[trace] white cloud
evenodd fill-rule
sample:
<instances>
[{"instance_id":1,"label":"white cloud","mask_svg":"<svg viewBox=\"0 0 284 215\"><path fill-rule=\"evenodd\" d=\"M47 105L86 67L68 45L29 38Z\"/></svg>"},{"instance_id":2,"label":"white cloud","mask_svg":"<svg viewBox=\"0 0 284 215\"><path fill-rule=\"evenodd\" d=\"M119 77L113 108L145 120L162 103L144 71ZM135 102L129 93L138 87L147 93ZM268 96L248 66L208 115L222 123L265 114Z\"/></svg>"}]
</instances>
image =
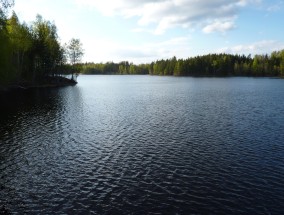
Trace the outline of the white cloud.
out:
<instances>
[{"instance_id":1,"label":"white cloud","mask_svg":"<svg viewBox=\"0 0 284 215\"><path fill-rule=\"evenodd\" d=\"M85 60L88 61L105 62L105 59L109 59L109 56L112 56L111 60L115 62L125 61L126 60L135 64L151 62L156 59L167 59L175 56L179 58L184 58L188 57L191 50L190 45L191 41L190 37L178 37L156 43L152 42L133 45L132 46L119 43L107 39L91 38L83 38L83 41L88 45L88 49L86 49ZM99 52L95 52L92 50L100 50Z\"/></svg>"},{"instance_id":2,"label":"white cloud","mask_svg":"<svg viewBox=\"0 0 284 215\"><path fill-rule=\"evenodd\" d=\"M224 33L229 30L234 29L236 27L234 23L234 20L223 21L217 20L216 21L204 27L203 30L204 33L210 33L218 31Z\"/></svg>"},{"instance_id":3,"label":"white cloud","mask_svg":"<svg viewBox=\"0 0 284 215\"><path fill-rule=\"evenodd\" d=\"M250 4L258 3L262 0L212 0L208 1L202 0L118 0L114 1L108 0L101 1L85 0L76 0L77 4L95 8L105 15L112 16L118 15L126 18L133 17L138 17L138 25L143 26L148 26L151 24L157 25L155 32L157 34L163 34L168 29L178 27L189 28L193 26L198 26L202 28L205 33L214 32L218 31L223 32L233 29L235 26L235 20L240 9Z\"/></svg>"},{"instance_id":4,"label":"white cloud","mask_svg":"<svg viewBox=\"0 0 284 215\"><path fill-rule=\"evenodd\" d=\"M143 27L145 28L142 27L138 27L140 28L135 28L131 30L130 31L134 33L143 33L144 32L149 33L153 33L154 31L150 29Z\"/></svg>"},{"instance_id":5,"label":"white cloud","mask_svg":"<svg viewBox=\"0 0 284 215\"><path fill-rule=\"evenodd\" d=\"M272 52L273 51L284 49L284 43L282 42L277 41L273 40L263 40L250 44L242 44L230 47L225 47L218 50L216 51L219 53L241 54L247 54L245 55L252 54L252 55L259 54L268 54Z\"/></svg>"}]
</instances>

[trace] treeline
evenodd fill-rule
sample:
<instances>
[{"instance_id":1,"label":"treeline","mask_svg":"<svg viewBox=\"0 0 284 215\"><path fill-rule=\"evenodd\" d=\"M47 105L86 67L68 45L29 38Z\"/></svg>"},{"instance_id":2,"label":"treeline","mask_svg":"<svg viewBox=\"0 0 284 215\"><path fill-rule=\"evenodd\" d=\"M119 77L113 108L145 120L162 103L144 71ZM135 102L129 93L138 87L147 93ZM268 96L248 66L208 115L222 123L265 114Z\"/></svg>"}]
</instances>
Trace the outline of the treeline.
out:
<instances>
[{"instance_id":1,"label":"treeline","mask_svg":"<svg viewBox=\"0 0 284 215\"><path fill-rule=\"evenodd\" d=\"M251 55L246 56L244 55L220 54L212 54L184 59L178 59L175 57L165 60L160 60L147 64L135 65L126 61L118 63L109 62L104 64L102 63L94 64L96 63L87 63L81 65L81 72L85 74L141 74L177 76L284 76L284 50L272 52L270 55L255 55L252 59Z\"/></svg>"},{"instance_id":2,"label":"treeline","mask_svg":"<svg viewBox=\"0 0 284 215\"><path fill-rule=\"evenodd\" d=\"M128 61L122 61L124 62L116 63L112 62L102 63L86 63L81 65L81 73L86 74L118 74L122 75L133 74L149 74L149 65L147 64L134 65L133 63L129 63Z\"/></svg>"},{"instance_id":3,"label":"treeline","mask_svg":"<svg viewBox=\"0 0 284 215\"><path fill-rule=\"evenodd\" d=\"M83 53L79 41L79 47L74 47L77 43L78 46L78 40L72 39L70 44L61 45L57 32L57 28L54 23L44 19L39 14L36 18L34 22L30 25L20 22L15 12L13 12L11 17L7 18L8 11L15 3L11 0L0 0L0 84L18 83L26 81L31 82L39 82L44 79L66 73L73 72L75 67L70 65L76 64ZM74 56L78 56L74 59L70 59ZM69 58L71 64L67 64Z\"/></svg>"},{"instance_id":4,"label":"treeline","mask_svg":"<svg viewBox=\"0 0 284 215\"><path fill-rule=\"evenodd\" d=\"M284 50L281 51L276 51L268 55L255 55L252 59L251 55L246 56L244 55L218 54L212 54L185 59L178 59L178 60L174 57L168 60L160 60L152 63L148 74L157 75L164 75L187 76L284 76Z\"/></svg>"}]
</instances>

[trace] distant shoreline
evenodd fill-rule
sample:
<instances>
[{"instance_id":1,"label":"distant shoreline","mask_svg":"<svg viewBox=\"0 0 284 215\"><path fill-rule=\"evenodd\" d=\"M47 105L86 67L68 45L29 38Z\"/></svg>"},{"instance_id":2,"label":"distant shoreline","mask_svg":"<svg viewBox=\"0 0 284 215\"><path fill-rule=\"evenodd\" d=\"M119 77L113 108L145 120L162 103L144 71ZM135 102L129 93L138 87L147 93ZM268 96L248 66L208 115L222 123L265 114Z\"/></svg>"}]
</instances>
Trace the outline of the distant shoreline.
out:
<instances>
[{"instance_id":1,"label":"distant shoreline","mask_svg":"<svg viewBox=\"0 0 284 215\"><path fill-rule=\"evenodd\" d=\"M113 73L95 74L88 74L80 73L80 75L93 76L141 76L166 77L184 77L201 78L235 78L233 77L240 78L271 78L280 79L284 79L284 76L256 76L250 75L252 76L247 76L227 75L223 76L211 75L181 75L177 76L173 75L164 75L146 74L119 74Z\"/></svg>"}]
</instances>

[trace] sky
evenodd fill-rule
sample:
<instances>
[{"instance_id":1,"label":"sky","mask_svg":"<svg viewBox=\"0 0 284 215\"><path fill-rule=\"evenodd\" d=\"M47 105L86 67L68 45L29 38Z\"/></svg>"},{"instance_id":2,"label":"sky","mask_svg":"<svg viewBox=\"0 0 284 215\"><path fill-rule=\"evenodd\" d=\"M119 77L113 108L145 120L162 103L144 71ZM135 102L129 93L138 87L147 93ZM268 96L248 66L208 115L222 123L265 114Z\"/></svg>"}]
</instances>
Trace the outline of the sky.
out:
<instances>
[{"instance_id":1,"label":"sky","mask_svg":"<svg viewBox=\"0 0 284 215\"><path fill-rule=\"evenodd\" d=\"M212 53L249 54L268 54L274 51L284 49L284 0L111 0L15 0L14 10L21 21L30 24L34 21L37 14L42 15L44 19L54 21L58 29L58 33L61 43L67 43L72 38L79 38L83 45L84 53L83 62L118 62L127 60L136 64L147 63L161 59L166 59L174 57L185 58Z\"/></svg>"}]
</instances>

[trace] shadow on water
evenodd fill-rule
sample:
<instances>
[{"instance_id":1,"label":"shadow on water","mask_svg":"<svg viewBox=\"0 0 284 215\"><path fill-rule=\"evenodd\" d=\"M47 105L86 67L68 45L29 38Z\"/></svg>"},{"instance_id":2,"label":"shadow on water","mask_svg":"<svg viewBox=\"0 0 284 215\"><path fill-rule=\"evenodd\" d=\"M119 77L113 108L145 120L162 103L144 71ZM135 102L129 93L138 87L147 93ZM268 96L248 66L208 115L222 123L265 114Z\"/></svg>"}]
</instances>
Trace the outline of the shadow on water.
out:
<instances>
[{"instance_id":1,"label":"shadow on water","mask_svg":"<svg viewBox=\"0 0 284 215\"><path fill-rule=\"evenodd\" d=\"M60 88L49 88L33 89L13 91L8 93L4 93L0 94L0 99L1 103L0 108L0 121L1 129L5 125L10 122L9 125L13 125L13 120L17 120L21 119L21 116L32 113L36 113L36 111L45 112L48 114L59 113L56 111L66 108L66 102L69 98L80 103L80 95L79 88L75 86L70 87Z\"/></svg>"},{"instance_id":2,"label":"shadow on water","mask_svg":"<svg viewBox=\"0 0 284 215\"><path fill-rule=\"evenodd\" d=\"M21 129L21 126L23 123L28 124L27 115L34 116L40 112L41 113L51 114L56 113L56 109L62 108L63 103L60 99L62 91L55 89L31 89L27 90L23 90L15 91L4 94L0 94L0 99L1 103L0 110L0 129L1 133L15 131L15 129ZM0 141L3 136L1 134Z\"/></svg>"},{"instance_id":3,"label":"shadow on water","mask_svg":"<svg viewBox=\"0 0 284 215\"><path fill-rule=\"evenodd\" d=\"M34 150L49 142L45 134L51 133L55 126L59 130L62 125L58 122L63 119L67 109L74 107L81 102L80 89L75 86L61 88L48 88L21 90L0 94L0 99L1 103L0 108L0 179L0 214L9 214L12 209L18 211L25 212L25 203L23 197L19 195L20 185L15 183L6 183L13 180L19 178L22 171L26 172L26 175L31 174L26 166L30 166L28 156L31 154L29 145L34 145ZM41 137L45 135L42 139L34 139L29 137L37 136ZM59 133L56 139L60 139Z\"/></svg>"}]
</instances>

